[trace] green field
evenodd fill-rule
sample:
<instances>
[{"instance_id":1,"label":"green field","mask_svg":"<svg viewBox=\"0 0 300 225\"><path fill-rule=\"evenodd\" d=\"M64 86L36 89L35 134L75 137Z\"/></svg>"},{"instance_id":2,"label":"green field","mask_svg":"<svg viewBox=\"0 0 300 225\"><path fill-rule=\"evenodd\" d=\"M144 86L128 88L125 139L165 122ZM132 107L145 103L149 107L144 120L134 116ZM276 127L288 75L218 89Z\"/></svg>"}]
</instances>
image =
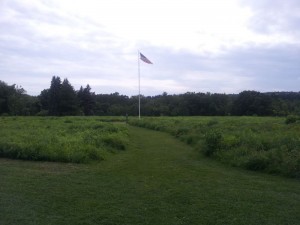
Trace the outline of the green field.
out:
<instances>
[{"instance_id":1,"label":"green field","mask_svg":"<svg viewBox=\"0 0 300 225\"><path fill-rule=\"evenodd\" d=\"M0 157L46 161L55 161L80 163L85 162L102 160L108 152L119 150L125 150L128 143L128 132L125 126L117 126L112 123L103 122L103 119L97 118L69 117L0 117Z\"/></svg>"},{"instance_id":2,"label":"green field","mask_svg":"<svg viewBox=\"0 0 300 225\"><path fill-rule=\"evenodd\" d=\"M3 124L12 128L12 124L19 120L19 126L16 130L23 126L29 127L41 120L40 126L47 126L50 122L52 127L61 127L57 130L68 132L62 128L74 125L85 124L79 133L83 132L85 127L88 132L95 131L89 128L100 124L105 129L121 130L116 133L125 139L125 149L116 148L105 142L100 145L105 156L100 160L89 160L84 163L69 163L21 160L16 160L4 158L0 159L0 225L16 224L29 225L40 224L68 224L133 225L137 224L176 225L184 224L189 225L222 225L226 224L235 225L270 224L274 225L287 224L295 225L300 224L300 184L298 179L293 179L254 172L232 167L203 156L197 149L177 140L169 134L126 125L120 122L103 124L104 119L95 117L85 118L14 118L2 118L1 130L3 134ZM187 122L196 119L212 126L223 124L222 118L186 118ZM266 122L279 126L284 125L281 119L266 118ZM188 140L188 136L179 135L182 140ZM253 121L247 118L250 128ZM238 123L242 118L236 118ZM96 129L100 134L102 129ZM164 121L163 117L157 120ZM102 136L98 138L103 141Z\"/></svg>"},{"instance_id":3,"label":"green field","mask_svg":"<svg viewBox=\"0 0 300 225\"><path fill-rule=\"evenodd\" d=\"M192 146L204 155L210 157L214 158L224 163L234 166L256 171L261 171L273 174L280 174L289 177L300 178L300 122L285 124L285 118L265 117L169 117L161 117L159 118L144 118L141 120L133 119L129 122L134 125L147 128L166 132L171 134L180 140Z\"/></svg>"}]
</instances>

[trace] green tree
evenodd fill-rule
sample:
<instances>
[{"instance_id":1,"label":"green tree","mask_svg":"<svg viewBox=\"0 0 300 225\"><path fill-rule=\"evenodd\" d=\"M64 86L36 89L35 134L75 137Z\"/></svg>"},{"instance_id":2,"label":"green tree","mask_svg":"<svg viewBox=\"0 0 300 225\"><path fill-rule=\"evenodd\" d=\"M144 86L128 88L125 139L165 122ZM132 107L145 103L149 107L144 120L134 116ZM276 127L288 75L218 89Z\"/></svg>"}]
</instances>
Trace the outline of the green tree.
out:
<instances>
[{"instance_id":1,"label":"green tree","mask_svg":"<svg viewBox=\"0 0 300 225\"><path fill-rule=\"evenodd\" d=\"M233 113L236 115L253 115L264 116L271 115L272 113L272 107L271 109L272 103L271 99L268 95L255 91L242 91L238 96L234 103L233 109Z\"/></svg>"},{"instance_id":2,"label":"green tree","mask_svg":"<svg viewBox=\"0 0 300 225\"><path fill-rule=\"evenodd\" d=\"M41 105L41 110L46 111L50 110L49 109L50 95L50 89L43 89L45 90L41 91L40 95L38 97L39 100Z\"/></svg>"},{"instance_id":3,"label":"green tree","mask_svg":"<svg viewBox=\"0 0 300 225\"><path fill-rule=\"evenodd\" d=\"M4 82L0 80L0 114L17 115L23 115L25 114L24 109L26 104L26 100L25 97L26 91L21 87L16 86L18 85L8 85Z\"/></svg>"},{"instance_id":4,"label":"green tree","mask_svg":"<svg viewBox=\"0 0 300 225\"><path fill-rule=\"evenodd\" d=\"M13 86L10 86L5 83L6 82L0 81L0 114L9 114L9 97L13 92Z\"/></svg>"},{"instance_id":5,"label":"green tree","mask_svg":"<svg viewBox=\"0 0 300 225\"><path fill-rule=\"evenodd\" d=\"M60 115L74 115L78 114L78 104L76 92L73 87L69 82L68 79L64 79L61 85L60 94L59 107Z\"/></svg>"},{"instance_id":6,"label":"green tree","mask_svg":"<svg viewBox=\"0 0 300 225\"><path fill-rule=\"evenodd\" d=\"M60 104L61 92L61 86L62 86L60 77L53 76L52 78L51 85L49 91L49 115L54 116L59 116L60 114L60 107L59 109L61 102Z\"/></svg>"},{"instance_id":7,"label":"green tree","mask_svg":"<svg viewBox=\"0 0 300 225\"><path fill-rule=\"evenodd\" d=\"M84 88L81 86L80 90L77 92L77 96L79 100L79 102L80 108L84 114L85 115L89 116L94 114L94 109L96 104L95 99L95 93L93 92L91 92L91 87L88 85Z\"/></svg>"}]
</instances>

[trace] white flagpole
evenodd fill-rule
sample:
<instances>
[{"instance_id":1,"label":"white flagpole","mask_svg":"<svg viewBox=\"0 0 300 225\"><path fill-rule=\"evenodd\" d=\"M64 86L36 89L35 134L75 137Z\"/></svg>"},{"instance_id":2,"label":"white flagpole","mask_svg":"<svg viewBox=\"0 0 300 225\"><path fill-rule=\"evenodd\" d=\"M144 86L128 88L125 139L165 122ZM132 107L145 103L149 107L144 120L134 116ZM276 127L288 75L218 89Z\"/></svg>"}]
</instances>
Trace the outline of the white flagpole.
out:
<instances>
[{"instance_id":1,"label":"white flagpole","mask_svg":"<svg viewBox=\"0 0 300 225\"><path fill-rule=\"evenodd\" d=\"M141 117L140 102L140 53L138 50L138 82L139 96L139 100L138 98L139 104L138 102L139 106L139 121Z\"/></svg>"}]
</instances>

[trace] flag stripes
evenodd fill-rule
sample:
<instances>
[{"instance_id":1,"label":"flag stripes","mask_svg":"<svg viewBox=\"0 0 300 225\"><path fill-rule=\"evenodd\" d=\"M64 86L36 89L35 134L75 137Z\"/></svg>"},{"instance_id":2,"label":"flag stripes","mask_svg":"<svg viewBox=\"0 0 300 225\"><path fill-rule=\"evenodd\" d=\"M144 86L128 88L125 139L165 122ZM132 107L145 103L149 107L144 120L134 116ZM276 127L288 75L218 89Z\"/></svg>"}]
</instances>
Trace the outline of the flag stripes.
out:
<instances>
[{"instance_id":1,"label":"flag stripes","mask_svg":"<svg viewBox=\"0 0 300 225\"><path fill-rule=\"evenodd\" d=\"M150 60L141 53L140 54L140 59L144 62L149 64L153 64Z\"/></svg>"}]
</instances>

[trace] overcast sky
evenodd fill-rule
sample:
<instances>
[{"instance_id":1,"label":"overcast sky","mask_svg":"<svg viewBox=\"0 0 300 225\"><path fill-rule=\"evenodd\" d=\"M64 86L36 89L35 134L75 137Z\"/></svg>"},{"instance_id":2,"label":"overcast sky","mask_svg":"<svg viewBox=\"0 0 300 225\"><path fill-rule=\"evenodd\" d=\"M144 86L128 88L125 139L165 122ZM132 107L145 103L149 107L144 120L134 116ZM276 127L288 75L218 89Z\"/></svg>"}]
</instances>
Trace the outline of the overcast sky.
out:
<instances>
[{"instance_id":1,"label":"overcast sky","mask_svg":"<svg viewBox=\"0 0 300 225\"><path fill-rule=\"evenodd\" d=\"M157 95L165 92L172 94L191 92L238 93L244 90L269 91L300 91L300 0L125 0L0 0L0 80L10 84L20 85L31 95L37 95L44 89L49 88L52 76L60 76L69 80L76 90L88 83L96 94L118 92L129 96L138 94L138 49L155 64L149 65L141 62L141 91L143 95Z\"/></svg>"}]
</instances>

